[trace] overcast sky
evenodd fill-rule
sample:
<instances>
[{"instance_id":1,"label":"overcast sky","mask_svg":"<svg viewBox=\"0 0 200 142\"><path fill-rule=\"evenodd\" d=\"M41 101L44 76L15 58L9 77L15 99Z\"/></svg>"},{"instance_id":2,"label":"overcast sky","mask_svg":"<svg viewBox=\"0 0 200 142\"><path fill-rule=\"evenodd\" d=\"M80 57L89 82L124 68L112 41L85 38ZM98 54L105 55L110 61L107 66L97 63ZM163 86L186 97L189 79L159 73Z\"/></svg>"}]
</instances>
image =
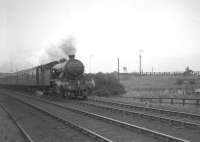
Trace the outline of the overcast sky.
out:
<instances>
[{"instance_id":1,"label":"overcast sky","mask_svg":"<svg viewBox=\"0 0 200 142\"><path fill-rule=\"evenodd\" d=\"M87 73L89 70L89 60L91 59L92 72L111 72L117 70L117 59L119 56L120 62L120 70L126 66L129 72L139 71L139 52L142 48L142 65L143 71L151 71L153 66L154 71L179 71L184 70L188 65L192 70L200 71L200 1L198 0L0 0L0 72L18 70L39 64L38 58L38 54L42 54L42 50L56 43L60 40L71 36L75 38L76 42L77 56L85 65Z\"/></svg>"}]
</instances>

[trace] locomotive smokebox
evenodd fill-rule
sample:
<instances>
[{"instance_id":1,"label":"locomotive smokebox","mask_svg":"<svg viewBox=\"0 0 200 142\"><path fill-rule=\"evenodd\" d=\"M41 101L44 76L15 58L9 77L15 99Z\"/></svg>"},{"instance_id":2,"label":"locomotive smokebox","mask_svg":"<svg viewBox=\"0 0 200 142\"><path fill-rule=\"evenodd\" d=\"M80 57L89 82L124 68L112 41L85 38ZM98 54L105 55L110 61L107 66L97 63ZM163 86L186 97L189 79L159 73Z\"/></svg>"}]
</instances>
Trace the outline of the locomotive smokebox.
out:
<instances>
[{"instance_id":1,"label":"locomotive smokebox","mask_svg":"<svg viewBox=\"0 0 200 142\"><path fill-rule=\"evenodd\" d=\"M80 76L84 73L84 66L82 62L76 59L75 60L75 55L69 55L69 59L64 68L64 73L66 78L71 79L75 79Z\"/></svg>"}]
</instances>

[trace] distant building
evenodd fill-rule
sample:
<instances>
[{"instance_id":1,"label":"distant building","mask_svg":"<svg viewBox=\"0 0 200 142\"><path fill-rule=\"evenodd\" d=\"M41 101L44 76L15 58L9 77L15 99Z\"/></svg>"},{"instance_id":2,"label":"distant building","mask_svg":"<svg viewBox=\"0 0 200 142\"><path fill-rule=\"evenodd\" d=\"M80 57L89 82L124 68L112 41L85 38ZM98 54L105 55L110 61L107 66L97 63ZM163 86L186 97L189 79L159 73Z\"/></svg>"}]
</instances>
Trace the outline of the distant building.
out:
<instances>
[{"instance_id":1,"label":"distant building","mask_svg":"<svg viewBox=\"0 0 200 142\"><path fill-rule=\"evenodd\" d=\"M126 73L127 73L127 67L123 67L123 72Z\"/></svg>"},{"instance_id":2,"label":"distant building","mask_svg":"<svg viewBox=\"0 0 200 142\"><path fill-rule=\"evenodd\" d=\"M183 73L183 75L189 75L193 73L193 70L190 69L189 66L188 66Z\"/></svg>"}]
</instances>

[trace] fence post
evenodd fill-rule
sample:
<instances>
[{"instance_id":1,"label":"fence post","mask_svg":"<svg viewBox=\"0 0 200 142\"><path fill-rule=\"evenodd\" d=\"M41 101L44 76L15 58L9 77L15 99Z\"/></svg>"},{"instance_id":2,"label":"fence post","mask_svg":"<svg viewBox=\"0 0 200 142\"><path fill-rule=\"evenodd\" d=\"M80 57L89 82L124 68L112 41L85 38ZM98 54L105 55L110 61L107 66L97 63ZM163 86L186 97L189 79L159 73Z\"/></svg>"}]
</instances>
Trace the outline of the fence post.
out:
<instances>
[{"instance_id":1,"label":"fence post","mask_svg":"<svg viewBox=\"0 0 200 142\"><path fill-rule=\"evenodd\" d=\"M162 98L159 98L159 103L162 103Z\"/></svg>"},{"instance_id":2,"label":"fence post","mask_svg":"<svg viewBox=\"0 0 200 142\"><path fill-rule=\"evenodd\" d=\"M171 104L175 103L173 102L173 98L171 98Z\"/></svg>"},{"instance_id":3,"label":"fence post","mask_svg":"<svg viewBox=\"0 0 200 142\"><path fill-rule=\"evenodd\" d=\"M199 99L196 100L196 105L199 105Z\"/></svg>"},{"instance_id":4,"label":"fence post","mask_svg":"<svg viewBox=\"0 0 200 142\"><path fill-rule=\"evenodd\" d=\"M185 103L185 99L182 99L182 104L184 107Z\"/></svg>"}]
</instances>

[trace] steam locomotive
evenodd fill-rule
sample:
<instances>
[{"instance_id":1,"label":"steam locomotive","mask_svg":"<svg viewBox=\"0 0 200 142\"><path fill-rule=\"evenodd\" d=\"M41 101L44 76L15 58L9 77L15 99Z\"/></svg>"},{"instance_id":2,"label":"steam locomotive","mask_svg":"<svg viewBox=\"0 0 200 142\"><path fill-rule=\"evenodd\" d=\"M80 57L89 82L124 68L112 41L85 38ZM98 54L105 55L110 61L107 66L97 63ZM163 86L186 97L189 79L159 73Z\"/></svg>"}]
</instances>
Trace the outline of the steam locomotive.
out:
<instances>
[{"instance_id":1,"label":"steam locomotive","mask_svg":"<svg viewBox=\"0 0 200 142\"><path fill-rule=\"evenodd\" d=\"M89 93L91 93L91 92L95 85L94 81L90 78L86 78L85 74L84 73L84 67L83 63L79 60L75 59L75 55L69 55L69 60L63 59L59 61L55 61L42 65L28 69L5 75L7 76L0 77L0 85L6 87L23 89L40 90L44 93L42 94L50 95L54 95L71 98L75 98L86 99Z\"/></svg>"}]
</instances>

